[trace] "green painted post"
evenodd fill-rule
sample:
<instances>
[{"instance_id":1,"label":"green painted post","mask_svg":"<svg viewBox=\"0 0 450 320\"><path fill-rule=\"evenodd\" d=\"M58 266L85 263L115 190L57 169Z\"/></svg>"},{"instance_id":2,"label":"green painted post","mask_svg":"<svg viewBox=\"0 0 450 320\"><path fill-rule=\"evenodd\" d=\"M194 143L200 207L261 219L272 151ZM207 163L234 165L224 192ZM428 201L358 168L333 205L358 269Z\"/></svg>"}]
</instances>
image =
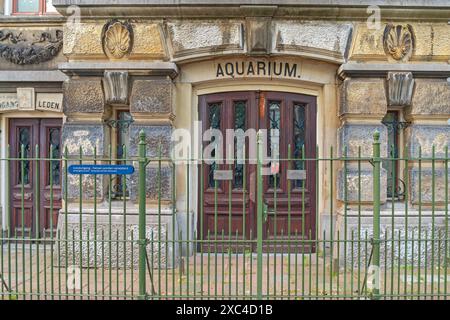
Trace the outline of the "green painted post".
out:
<instances>
[{"instance_id":1,"label":"green painted post","mask_svg":"<svg viewBox=\"0 0 450 320\"><path fill-rule=\"evenodd\" d=\"M256 178L257 186L257 299L262 301L262 288L263 274L262 270L263 266L263 258L262 254L263 240L263 192L262 169L261 149L262 141L262 137L260 132L258 132L257 139L257 168L256 172L257 176Z\"/></svg>"},{"instance_id":2,"label":"green painted post","mask_svg":"<svg viewBox=\"0 0 450 320\"><path fill-rule=\"evenodd\" d=\"M146 238L146 167L147 163L146 152L146 136L144 131L140 131L139 136L138 152L139 162L139 178L138 182L139 202L139 299L144 300L146 299Z\"/></svg>"},{"instance_id":3,"label":"green painted post","mask_svg":"<svg viewBox=\"0 0 450 320\"><path fill-rule=\"evenodd\" d=\"M379 294L380 258L380 189L381 162L380 147L380 134L377 130L374 134L373 151L373 202L374 200L373 209L373 261L371 267L373 279L373 286L372 295L373 299L379 299Z\"/></svg>"}]
</instances>

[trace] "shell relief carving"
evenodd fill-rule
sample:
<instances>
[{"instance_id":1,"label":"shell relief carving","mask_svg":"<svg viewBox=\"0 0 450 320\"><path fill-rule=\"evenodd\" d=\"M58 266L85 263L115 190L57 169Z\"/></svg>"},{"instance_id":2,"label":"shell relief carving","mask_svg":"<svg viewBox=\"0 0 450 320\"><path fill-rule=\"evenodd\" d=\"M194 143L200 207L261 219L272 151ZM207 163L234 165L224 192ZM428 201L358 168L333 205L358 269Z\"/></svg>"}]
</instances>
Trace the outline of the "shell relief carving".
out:
<instances>
[{"instance_id":1,"label":"shell relief carving","mask_svg":"<svg viewBox=\"0 0 450 320\"><path fill-rule=\"evenodd\" d=\"M133 44L133 30L131 24L128 22L121 22L117 20L112 20L106 24L103 29L102 38L103 49L106 55L111 59L121 59L128 55L131 52Z\"/></svg>"},{"instance_id":2,"label":"shell relief carving","mask_svg":"<svg viewBox=\"0 0 450 320\"><path fill-rule=\"evenodd\" d=\"M411 25L398 25L388 24L385 29L384 34L383 40L385 52L389 55L394 59L398 61L406 61L410 59L412 55L414 50L415 42L413 30Z\"/></svg>"}]
</instances>

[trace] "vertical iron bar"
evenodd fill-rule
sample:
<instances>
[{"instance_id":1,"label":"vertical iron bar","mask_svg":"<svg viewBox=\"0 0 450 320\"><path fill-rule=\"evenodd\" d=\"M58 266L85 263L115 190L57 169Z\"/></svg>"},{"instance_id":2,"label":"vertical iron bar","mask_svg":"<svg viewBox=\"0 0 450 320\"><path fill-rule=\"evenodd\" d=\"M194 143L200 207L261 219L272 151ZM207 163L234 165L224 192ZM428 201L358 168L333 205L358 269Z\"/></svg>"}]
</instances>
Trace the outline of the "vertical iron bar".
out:
<instances>
[{"instance_id":1,"label":"vertical iron bar","mask_svg":"<svg viewBox=\"0 0 450 320\"><path fill-rule=\"evenodd\" d=\"M146 230L146 167L147 163L146 154L146 136L144 131L142 129L139 134L138 157L139 155L139 225L139 299L144 300L146 299Z\"/></svg>"},{"instance_id":2,"label":"vertical iron bar","mask_svg":"<svg viewBox=\"0 0 450 320\"><path fill-rule=\"evenodd\" d=\"M381 172L380 143L380 134L378 131L374 133L373 152L373 199L374 201L373 208L373 259L372 266L374 274L373 274L375 281L372 294L374 299L379 299L379 279L380 257L380 176Z\"/></svg>"}]
</instances>

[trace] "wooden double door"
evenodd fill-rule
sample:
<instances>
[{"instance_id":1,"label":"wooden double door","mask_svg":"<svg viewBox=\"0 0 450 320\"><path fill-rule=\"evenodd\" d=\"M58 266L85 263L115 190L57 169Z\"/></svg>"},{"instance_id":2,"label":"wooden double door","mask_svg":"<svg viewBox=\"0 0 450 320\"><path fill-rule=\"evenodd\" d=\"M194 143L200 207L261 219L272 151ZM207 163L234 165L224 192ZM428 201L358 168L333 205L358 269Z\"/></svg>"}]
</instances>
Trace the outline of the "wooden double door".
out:
<instances>
[{"instance_id":1,"label":"wooden double door","mask_svg":"<svg viewBox=\"0 0 450 320\"><path fill-rule=\"evenodd\" d=\"M61 133L62 119L10 119L9 128L10 158L14 158L10 162L10 229L13 235L20 237L41 238L50 235L52 229L55 234L57 224L58 214L61 207L62 198L61 191ZM60 159L50 161L49 159Z\"/></svg>"},{"instance_id":2,"label":"wooden double door","mask_svg":"<svg viewBox=\"0 0 450 320\"><path fill-rule=\"evenodd\" d=\"M198 231L200 240L226 240L222 243L223 250L228 250L227 240L251 240L256 238L257 207L256 194L256 173L255 154L256 142L251 133L263 128L263 153L267 159L263 177L264 251L285 250L279 247L290 247L291 252L309 252L314 249L308 241L300 244L294 240L315 239L316 195L316 161L306 159L314 159L316 155L316 98L312 96L279 92L251 91L205 95L199 97L199 114L204 133L209 129L218 129L222 134L223 158L229 158L231 153L233 161L204 162L200 169L199 208ZM238 138L228 138L226 134L241 129L246 133L244 151L237 150ZM219 142L209 136L204 143L204 148ZM255 248L254 242L250 241L245 247ZM230 141L235 141L234 145L230 149ZM214 159L215 151L211 155L210 159ZM244 153L246 160L240 161ZM204 241L206 247L209 241Z\"/></svg>"}]
</instances>

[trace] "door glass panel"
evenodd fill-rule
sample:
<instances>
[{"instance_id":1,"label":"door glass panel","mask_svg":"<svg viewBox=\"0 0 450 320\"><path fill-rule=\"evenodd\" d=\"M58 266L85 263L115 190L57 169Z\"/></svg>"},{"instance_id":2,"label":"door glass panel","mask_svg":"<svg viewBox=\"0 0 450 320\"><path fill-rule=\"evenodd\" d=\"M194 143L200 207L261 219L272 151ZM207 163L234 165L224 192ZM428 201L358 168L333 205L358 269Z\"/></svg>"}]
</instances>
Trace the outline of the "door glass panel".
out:
<instances>
[{"instance_id":1,"label":"door glass panel","mask_svg":"<svg viewBox=\"0 0 450 320\"><path fill-rule=\"evenodd\" d=\"M209 117L210 129L215 129L220 130L221 124L221 105L220 103L217 103L209 105ZM209 167L208 182L208 186L214 188L215 184L214 175L214 171L218 168L218 164L214 161ZM211 154L211 157L214 159L216 155L216 149L214 149ZM213 136L211 140L211 144L214 144L216 141L215 137Z\"/></svg>"},{"instance_id":2,"label":"door glass panel","mask_svg":"<svg viewBox=\"0 0 450 320\"><path fill-rule=\"evenodd\" d=\"M304 157L305 137L305 129L306 125L305 120L305 105L299 104L294 104L294 117L293 121L294 135L294 142L293 155L294 159L301 159ZM295 160L293 166L295 170L305 170L305 161L301 160ZM295 187L298 188L302 186L303 182L300 180L295 180Z\"/></svg>"},{"instance_id":3,"label":"door glass panel","mask_svg":"<svg viewBox=\"0 0 450 320\"><path fill-rule=\"evenodd\" d=\"M281 119L281 101L269 101L269 117L268 148L268 155L271 159L271 167L272 173L277 173L269 176L269 188L279 188L280 184L279 161L279 147L280 143L279 139ZM276 186L275 183L275 176L276 178Z\"/></svg>"},{"instance_id":4,"label":"door glass panel","mask_svg":"<svg viewBox=\"0 0 450 320\"><path fill-rule=\"evenodd\" d=\"M25 159L30 157L31 131L29 127L23 127L19 129L18 152L19 158L25 158ZM27 161L18 161L18 173L19 171L18 180L18 184L22 184L22 183L26 185L30 183L30 161L26 160ZM21 172L23 167L23 173Z\"/></svg>"},{"instance_id":5,"label":"door glass panel","mask_svg":"<svg viewBox=\"0 0 450 320\"><path fill-rule=\"evenodd\" d=\"M61 154L61 132L60 128L56 127L49 129L49 152L52 159L59 159ZM49 167L47 180L50 185L50 177L51 175L53 185L60 185L61 169L61 164L59 160L54 160L49 163Z\"/></svg>"},{"instance_id":6,"label":"door glass panel","mask_svg":"<svg viewBox=\"0 0 450 320\"><path fill-rule=\"evenodd\" d=\"M17 6L16 7L17 12L22 13L35 13L39 12L39 0L17 0L16 3Z\"/></svg>"},{"instance_id":7,"label":"door glass panel","mask_svg":"<svg viewBox=\"0 0 450 320\"><path fill-rule=\"evenodd\" d=\"M239 139L236 137L235 146L235 151L236 159L235 163L234 180L234 188L243 188L244 169L244 165L245 159L243 159L245 144L245 138L244 134L246 130L246 101L235 102L234 109L235 120L234 121L234 128L236 133L238 129L241 135Z\"/></svg>"}]
</instances>

